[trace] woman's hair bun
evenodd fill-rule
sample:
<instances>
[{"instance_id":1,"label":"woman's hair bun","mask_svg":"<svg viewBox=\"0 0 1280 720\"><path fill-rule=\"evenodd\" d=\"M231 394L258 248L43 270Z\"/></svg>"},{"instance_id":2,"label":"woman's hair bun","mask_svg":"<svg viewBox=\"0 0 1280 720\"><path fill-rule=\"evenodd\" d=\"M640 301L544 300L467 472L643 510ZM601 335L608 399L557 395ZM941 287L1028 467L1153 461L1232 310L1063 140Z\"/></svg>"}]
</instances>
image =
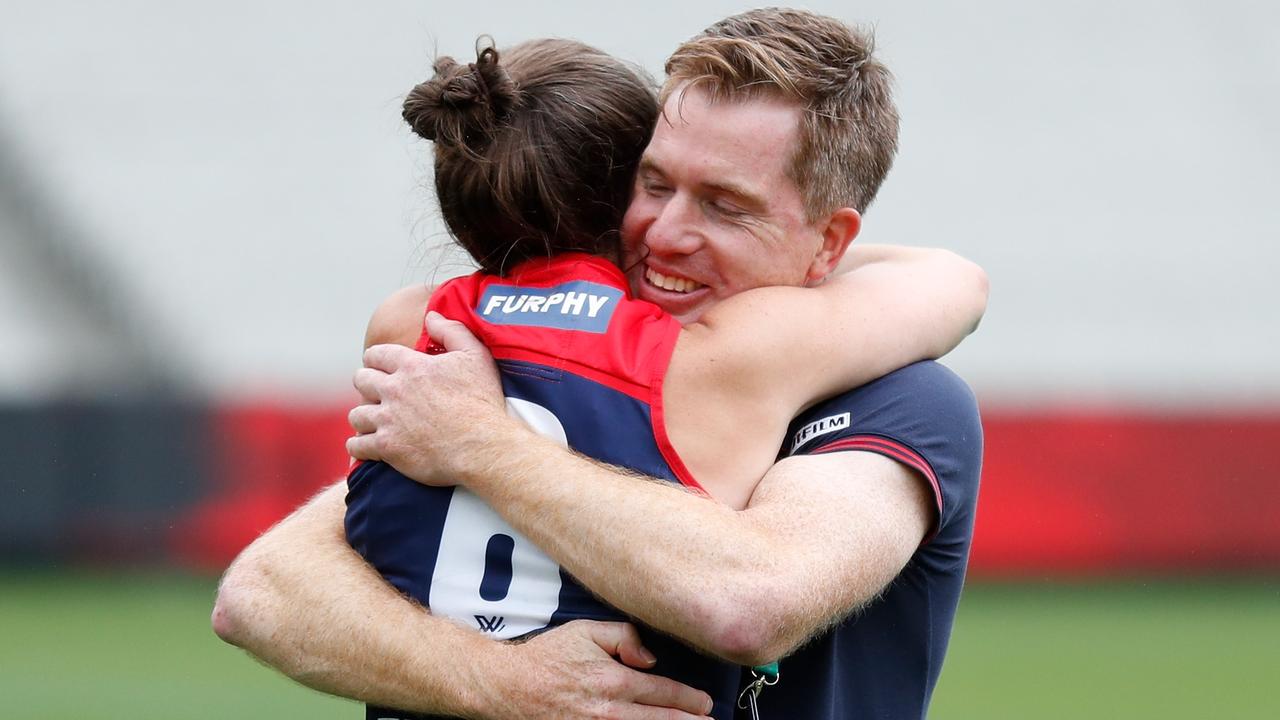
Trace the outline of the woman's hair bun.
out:
<instances>
[{"instance_id":1,"label":"woman's hair bun","mask_svg":"<svg viewBox=\"0 0 1280 720\"><path fill-rule=\"evenodd\" d=\"M442 56L435 61L433 78L414 87L404 101L402 116L416 134L441 146L451 146L478 151L487 145L496 129L505 118L515 100L516 89L499 62L499 52L491 46L478 48L476 62L462 65L450 57Z\"/></svg>"}]
</instances>

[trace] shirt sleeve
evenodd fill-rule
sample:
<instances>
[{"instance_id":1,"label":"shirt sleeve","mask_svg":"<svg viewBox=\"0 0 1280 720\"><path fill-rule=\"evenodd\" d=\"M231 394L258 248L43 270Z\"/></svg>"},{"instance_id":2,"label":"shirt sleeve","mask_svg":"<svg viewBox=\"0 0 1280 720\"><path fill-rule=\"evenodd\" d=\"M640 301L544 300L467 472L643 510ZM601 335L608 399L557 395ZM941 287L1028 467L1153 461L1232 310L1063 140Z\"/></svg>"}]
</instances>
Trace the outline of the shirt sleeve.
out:
<instances>
[{"instance_id":1,"label":"shirt sleeve","mask_svg":"<svg viewBox=\"0 0 1280 720\"><path fill-rule=\"evenodd\" d=\"M792 421L781 457L848 451L874 452L903 464L917 472L930 487L936 503L938 521L926 544L953 526L967 533L972 524L981 464L983 436L977 405L972 392L958 376L937 362L927 361L910 365L867 384L818 404Z\"/></svg>"}]
</instances>

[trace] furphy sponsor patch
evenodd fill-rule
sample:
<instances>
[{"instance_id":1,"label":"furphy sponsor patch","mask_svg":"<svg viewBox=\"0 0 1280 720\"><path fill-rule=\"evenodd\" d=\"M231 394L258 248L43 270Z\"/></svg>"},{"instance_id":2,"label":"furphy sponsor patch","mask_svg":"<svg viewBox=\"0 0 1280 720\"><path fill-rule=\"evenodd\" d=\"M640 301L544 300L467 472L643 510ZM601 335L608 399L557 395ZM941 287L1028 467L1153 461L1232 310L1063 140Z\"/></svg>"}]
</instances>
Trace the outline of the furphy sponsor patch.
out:
<instances>
[{"instance_id":1,"label":"furphy sponsor patch","mask_svg":"<svg viewBox=\"0 0 1280 720\"><path fill-rule=\"evenodd\" d=\"M794 452L802 445L814 438L850 427L851 417L849 411L836 415L825 417L804 426L794 436L790 452Z\"/></svg>"},{"instance_id":2,"label":"furphy sponsor patch","mask_svg":"<svg viewBox=\"0 0 1280 720\"><path fill-rule=\"evenodd\" d=\"M476 309L478 316L492 324L545 327L602 334L606 332L609 322L623 294L616 288L585 281L575 281L548 288L534 288L494 284L486 288Z\"/></svg>"}]
</instances>

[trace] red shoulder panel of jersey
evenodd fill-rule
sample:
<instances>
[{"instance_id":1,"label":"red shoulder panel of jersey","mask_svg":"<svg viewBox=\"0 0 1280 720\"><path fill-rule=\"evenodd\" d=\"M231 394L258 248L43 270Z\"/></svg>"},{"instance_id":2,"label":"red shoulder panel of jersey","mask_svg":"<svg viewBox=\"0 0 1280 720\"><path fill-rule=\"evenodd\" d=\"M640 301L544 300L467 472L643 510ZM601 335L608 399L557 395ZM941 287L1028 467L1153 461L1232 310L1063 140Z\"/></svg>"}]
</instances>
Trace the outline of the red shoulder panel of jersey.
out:
<instances>
[{"instance_id":1,"label":"red shoulder panel of jersey","mask_svg":"<svg viewBox=\"0 0 1280 720\"><path fill-rule=\"evenodd\" d=\"M679 328L678 322L655 305L631 298L625 276L615 265L601 258L578 253L565 253L554 258L526 261L505 278L478 273L446 282L433 295L427 308L464 323L498 358L534 362L573 372L648 402L651 386L665 373ZM423 340L418 341L419 350L427 348Z\"/></svg>"},{"instance_id":2,"label":"red shoulder panel of jersey","mask_svg":"<svg viewBox=\"0 0 1280 720\"><path fill-rule=\"evenodd\" d=\"M550 259L531 260L519 265L505 278L479 273L450 280L435 290L427 309L462 322L490 349L496 359L531 362L573 373L648 403L654 435L665 460L683 484L704 493L671 444L665 428L662 383L681 327L677 321L655 305L632 298L624 273L608 260L580 253L565 253ZM425 332L415 347L429 353L432 344Z\"/></svg>"}]
</instances>

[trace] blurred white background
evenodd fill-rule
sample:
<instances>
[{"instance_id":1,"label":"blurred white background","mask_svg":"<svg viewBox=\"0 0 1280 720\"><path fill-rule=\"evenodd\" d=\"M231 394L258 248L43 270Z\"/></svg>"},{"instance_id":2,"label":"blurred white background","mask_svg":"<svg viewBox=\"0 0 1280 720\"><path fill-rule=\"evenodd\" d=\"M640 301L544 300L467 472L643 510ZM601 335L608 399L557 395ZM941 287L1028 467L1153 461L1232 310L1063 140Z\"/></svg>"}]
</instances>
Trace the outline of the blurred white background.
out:
<instances>
[{"instance_id":1,"label":"blurred white background","mask_svg":"<svg viewBox=\"0 0 1280 720\"><path fill-rule=\"evenodd\" d=\"M328 401L346 394L369 314L381 298L402 285L443 279L468 270L456 256L441 255L448 242L433 211L426 144L413 139L398 117L402 95L427 76L436 51L467 58L478 34L491 34L500 46L538 36L571 36L638 63L660 78L663 59L680 41L747 4L727 2L567 3L91 2L0 1L0 285L0 399L26 401L147 391L159 380L196 397L273 397L289 402ZM992 280L991 305L982 329L947 361L985 398L1007 405L1273 405L1280 400L1280 297L1273 279L1280 261L1280 4L1258 1L899 2L811 3L808 8L876 28L881 56L896 74L903 122L901 155L865 225L863 241L949 246L984 265Z\"/></svg>"}]
</instances>

